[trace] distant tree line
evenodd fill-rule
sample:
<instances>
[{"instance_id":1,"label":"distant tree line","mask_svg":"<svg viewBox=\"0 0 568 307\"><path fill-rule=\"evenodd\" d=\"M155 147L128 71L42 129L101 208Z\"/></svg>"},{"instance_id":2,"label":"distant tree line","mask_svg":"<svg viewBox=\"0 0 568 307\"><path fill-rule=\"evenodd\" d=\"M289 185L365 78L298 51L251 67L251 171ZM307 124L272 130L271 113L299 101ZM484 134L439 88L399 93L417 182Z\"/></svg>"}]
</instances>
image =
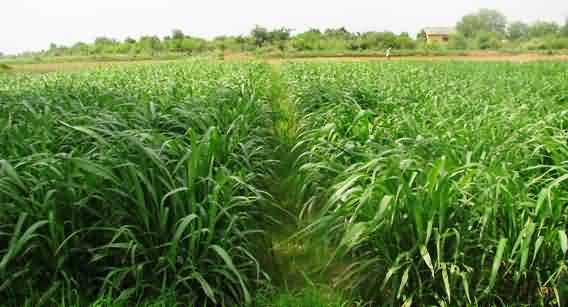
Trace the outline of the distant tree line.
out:
<instances>
[{"instance_id":1,"label":"distant tree line","mask_svg":"<svg viewBox=\"0 0 568 307\"><path fill-rule=\"evenodd\" d=\"M64 55L139 54L150 55L170 53L199 54L209 52L265 52L372 51L381 51L389 48L398 49L498 49L502 48L531 50L542 49L568 49L568 18L563 25L554 22L538 21L529 24L519 21L508 22L506 17L498 11L487 9L482 9L475 13L464 16L456 25L456 33L450 35L448 42L443 44L427 44L424 33L420 31L415 39L406 33L397 34L389 31L350 32L344 27L321 30L315 29L292 35L293 30L288 28L268 29L257 25L248 35L234 36L220 36L209 40L188 35L178 29L172 31L170 35L164 37L152 36L143 36L137 39L127 38L122 41L106 37L99 37L92 43L79 42L71 46L51 44L48 50L38 53L42 55L60 56Z\"/></svg>"},{"instance_id":2,"label":"distant tree line","mask_svg":"<svg viewBox=\"0 0 568 307\"><path fill-rule=\"evenodd\" d=\"M507 18L501 13L497 11L488 9L482 9L474 14L469 14L461 18L456 27L457 32L450 37L448 47L458 49L489 49L512 48L519 48L531 50L540 49L568 49L568 17L563 25L553 22L544 21L540 20L529 24L521 21L516 21L508 22Z\"/></svg>"},{"instance_id":3,"label":"distant tree line","mask_svg":"<svg viewBox=\"0 0 568 307\"><path fill-rule=\"evenodd\" d=\"M316 51L331 50L335 51L350 50L382 50L387 48L404 49L413 49L417 47L417 42L407 33L396 34L392 32L375 32L355 33L349 32L346 28L328 29L322 31L318 29L311 29L303 33L292 35L292 30L287 28L274 29L270 30L264 27L256 26L249 35L237 36L220 36L210 40L186 35L179 29L173 30L171 35L161 38L157 36L144 36L137 39L127 38L123 41L105 37L96 38L93 43L87 43L79 42L71 46L51 44L48 50L41 52L47 55L87 55L110 54L156 54L169 52L176 53L196 54L214 51L244 52L297 51Z\"/></svg>"}]
</instances>

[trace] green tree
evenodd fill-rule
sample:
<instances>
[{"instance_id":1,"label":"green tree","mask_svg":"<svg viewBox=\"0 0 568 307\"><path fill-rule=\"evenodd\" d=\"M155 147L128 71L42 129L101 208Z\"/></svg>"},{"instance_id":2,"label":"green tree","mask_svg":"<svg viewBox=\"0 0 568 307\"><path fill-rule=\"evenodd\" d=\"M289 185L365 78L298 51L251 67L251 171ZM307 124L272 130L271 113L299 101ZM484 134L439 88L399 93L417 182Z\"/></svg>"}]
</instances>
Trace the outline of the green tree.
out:
<instances>
[{"instance_id":1,"label":"green tree","mask_svg":"<svg viewBox=\"0 0 568 307\"><path fill-rule=\"evenodd\" d=\"M528 39L529 35L529 25L525 23L518 21L514 22L513 22L508 26L507 31L507 37L509 40L516 41L524 40Z\"/></svg>"},{"instance_id":2,"label":"green tree","mask_svg":"<svg viewBox=\"0 0 568 307\"><path fill-rule=\"evenodd\" d=\"M95 45L112 45L117 43L117 41L111 38L108 38L103 36L101 37L97 37L95 40Z\"/></svg>"},{"instance_id":3,"label":"green tree","mask_svg":"<svg viewBox=\"0 0 568 307\"><path fill-rule=\"evenodd\" d=\"M71 51L73 54L84 55L88 55L89 53L89 45L85 43L81 42L77 42L71 47Z\"/></svg>"},{"instance_id":4,"label":"green tree","mask_svg":"<svg viewBox=\"0 0 568 307\"><path fill-rule=\"evenodd\" d=\"M250 34L253 39L255 44L257 47L261 47L265 44L269 43L270 41L270 35L269 31L265 28L258 25L253 28L253 29Z\"/></svg>"},{"instance_id":5,"label":"green tree","mask_svg":"<svg viewBox=\"0 0 568 307\"><path fill-rule=\"evenodd\" d=\"M563 37L568 37L568 19L567 17L563 26L560 31L560 35L565 36Z\"/></svg>"},{"instance_id":6,"label":"green tree","mask_svg":"<svg viewBox=\"0 0 568 307\"><path fill-rule=\"evenodd\" d=\"M125 43L120 43L122 44L118 44L115 48L116 52L120 54L127 54L131 52L135 46L136 45Z\"/></svg>"},{"instance_id":7,"label":"green tree","mask_svg":"<svg viewBox=\"0 0 568 307\"><path fill-rule=\"evenodd\" d=\"M417 35L416 39L417 43L424 44L426 44L427 40L427 38L426 34L424 30L421 30Z\"/></svg>"},{"instance_id":8,"label":"green tree","mask_svg":"<svg viewBox=\"0 0 568 307\"><path fill-rule=\"evenodd\" d=\"M468 41L464 35L460 33L453 33L455 34L450 34L448 41L448 48L453 49L467 49L468 47Z\"/></svg>"},{"instance_id":9,"label":"green tree","mask_svg":"<svg viewBox=\"0 0 568 307\"><path fill-rule=\"evenodd\" d=\"M341 27L336 29L330 28L331 29L326 29L324 33L326 37L331 38L351 39L354 35L348 31L345 27Z\"/></svg>"},{"instance_id":10,"label":"green tree","mask_svg":"<svg viewBox=\"0 0 568 307\"><path fill-rule=\"evenodd\" d=\"M548 50L568 49L568 37L548 36L544 38L539 40L537 45L535 46L537 49Z\"/></svg>"},{"instance_id":11,"label":"green tree","mask_svg":"<svg viewBox=\"0 0 568 307\"><path fill-rule=\"evenodd\" d=\"M494 33L488 32L482 32L477 35L476 39L478 48L482 50L493 49L497 49L501 47L501 42L500 42L498 34L493 32Z\"/></svg>"},{"instance_id":12,"label":"green tree","mask_svg":"<svg viewBox=\"0 0 568 307\"><path fill-rule=\"evenodd\" d=\"M176 51L182 51L183 41L186 37L182 30L177 29L173 29L175 30L172 30L172 34L169 40L167 38L163 39L166 41L167 39L168 43L167 45L169 49Z\"/></svg>"},{"instance_id":13,"label":"green tree","mask_svg":"<svg viewBox=\"0 0 568 307\"><path fill-rule=\"evenodd\" d=\"M198 53L206 51L208 48L207 41L203 39L190 37L186 37L182 42L182 50L185 52L194 53Z\"/></svg>"},{"instance_id":14,"label":"green tree","mask_svg":"<svg viewBox=\"0 0 568 307\"><path fill-rule=\"evenodd\" d=\"M236 46L237 47L239 51L243 52L247 50L251 45L252 47L251 41L248 37L240 35L234 38L234 39Z\"/></svg>"},{"instance_id":15,"label":"green tree","mask_svg":"<svg viewBox=\"0 0 568 307\"><path fill-rule=\"evenodd\" d=\"M284 51L287 47L287 43L291 36L292 29L291 29L283 27L282 28L273 30L269 33L270 35L270 43L275 44L280 51Z\"/></svg>"},{"instance_id":16,"label":"green tree","mask_svg":"<svg viewBox=\"0 0 568 307\"><path fill-rule=\"evenodd\" d=\"M291 36L292 29L291 29L283 27L281 28L270 31L269 36L270 37L270 41L284 41L288 40Z\"/></svg>"},{"instance_id":17,"label":"green tree","mask_svg":"<svg viewBox=\"0 0 568 307\"><path fill-rule=\"evenodd\" d=\"M495 33L499 35L504 35L506 32L506 17L501 13L495 10L487 9L482 9L477 12L478 13L465 15L456 25L457 30L467 38L472 38L479 34L484 32L491 33Z\"/></svg>"},{"instance_id":18,"label":"green tree","mask_svg":"<svg viewBox=\"0 0 568 307\"><path fill-rule=\"evenodd\" d=\"M365 32L358 36L358 45L359 49L366 50L379 50L389 48L395 48L396 42L396 38L397 38L395 34L391 32L376 32L370 31L372 32Z\"/></svg>"},{"instance_id":19,"label":"green tree","mask_svg":"<svg viewBox=\"0 0 568 307\"><path fill-rule=\"evenodd\" d=\"M291 44L294 49L301 51L307 51L320 49L323 36L320 30L316 29L311 29L307 31L299 34L295 36L291 39Z\"/></svg>"},{"instance_id":20,"label":"green tree","mask_svg":"<svg viewBox=\"0 0 568 307\"><path fill-rule=\"evenodd\" d=\"M538 21L534 23L529 27L529 36L532 38L541 38L546 36L555 35L559 33L560 29L559 25L554 22Z\"/></svg>"},{"instance_id":21,"label":"green tree","mask_svg":"<svg viewBox=\"0 0 568 307\"><path fill-rule=\"evenodd\" d=\"M457 23L456 27L457 31L463 35L467 38L473 38L478 32L481 28L481 21L478 15L472 14L470 14L465 16Z\"/></svg>"},{"instance_id":22,"label":"green tree","mask_svg":"<svg viewBox=\"0 0 568 307\"><path fill-rule=\"evenodd\" d=\"M407 32L401 32L396 39L396 45L401 49L412 49L416 48L416 41L413 40Z\"/></svg>"},{"instance_id":23,"label":"green tree","mask_svg":"<svg viewBox=\"0 0 568 307\"><path fill-rule=\"evenodd\" d=\"M159 51L162 49L162 45L160 39L156 36L142 36L140 39L139 44L140 46L143 50L152 54L157 51Z\"/></svg>"},{"instance_id":24,"label":"green tree","mask_svg":"<svg viewBox=\"0 0 568 307\"><path fill-rule=\"evenodd\" d=\"M113 47L119 43L116 40L102 36L101 37L97 37L94 42L94 54L112 53L112 52L114 48Z\"/></svg>"},{"instance_id":25,"label":"green tree","mask_svg":"<svg viewBox=\"0 0 568 307\"><path fill-rule=\"evenodd\" d=\"M182 30L177 29L173 29L172 32L171 38L174 40L182 40L186 37L185 36Z\"/></svg>"},{"instance_id":26,"label":"green tree","mask_svg":"<svg viewBox=\"0 0 568 307\"><path fill-rule=\"evenodd\" d=\"M229 38L226 36L219 36L214 38L213 43L216 49L220 50L221 52L225 52L228 48L228 44L230 43Z\"/></svg>"},{"instance_id":27,"label":"green tree","mask_svg":"<svg viewBox=\"0 0 568 307\"><path fill-rule=\"evenodd\" d=\"M507 20L505 16L497 10L487 9L481 9L478 14L481 22L482 30L487 32L494 33L501 35L506 35L506 30Z\"/></svg>"}]
</instances>

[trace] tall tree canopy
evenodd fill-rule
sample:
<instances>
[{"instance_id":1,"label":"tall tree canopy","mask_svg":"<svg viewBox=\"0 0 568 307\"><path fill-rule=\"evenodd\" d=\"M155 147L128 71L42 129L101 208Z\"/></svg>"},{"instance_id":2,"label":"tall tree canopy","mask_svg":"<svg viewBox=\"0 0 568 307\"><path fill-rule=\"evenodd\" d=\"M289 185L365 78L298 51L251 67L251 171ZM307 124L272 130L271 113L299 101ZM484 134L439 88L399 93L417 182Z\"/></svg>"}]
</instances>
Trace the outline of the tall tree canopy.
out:
<instances>
[{"instance_id":1,"label":"tall tree canopy","mask_svg":"<svg viewBox=\"0 0 568 307\"><path fill-rule=\"evenodd\" d=\"M538 38L547 36L551 35L555 35L559 33L560 29L559 25L554 22L538 21L536 22L530 26L529 31L529 36L532 38Z\"/></svg>"},{"instance_id":2,"label":"tall tree canopy","mask_svg":"<svg viewBox=\"0 0 568 307\"><path fill-rule=\"evenodd\" d=\"M529 36L529 25L523 22L518 21L510 23L507 30L507 36L510 40L517 41L527 39Z\"/></svg>"},{"instance_id":3,"label":"tall tree canopy","mask_svg":"<svg viewBox=\"0 0 568 307\"><path fill-rule=\"evenodd\" d=\"M465 15L457 24L457 30L468 38L474 37L480 33L495 33L503 36L506 32L507 21L505 15L495 10L487 9L482 9L477 12L478 13Z\"/></svg>"},{"instance_id":4,"label":"tall tree canopy","mask_svg":"<svg viewBox=\"0 0 568 307\"><path fill-rule=\"evenodd\" d=\"M568 19L567 17L563 26L560 31L560 34L563 36L568 37Z\"/></svg>"}]
</instances>

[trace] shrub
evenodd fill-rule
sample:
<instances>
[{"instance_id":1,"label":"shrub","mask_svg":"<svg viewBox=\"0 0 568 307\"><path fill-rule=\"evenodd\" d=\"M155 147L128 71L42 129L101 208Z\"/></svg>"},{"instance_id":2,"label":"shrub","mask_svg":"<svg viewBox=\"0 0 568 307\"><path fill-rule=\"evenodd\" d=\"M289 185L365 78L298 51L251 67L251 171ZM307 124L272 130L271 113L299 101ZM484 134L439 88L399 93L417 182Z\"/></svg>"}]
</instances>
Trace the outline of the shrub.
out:
<instances>
[{"instance_id":1,"label":"shrub","mask_svg":"<svg viewBox=\"0 0 568 307\"><path fill-rule=\"evenodd\" d=\"M494 33L489 33L485 32L478 34L478 35L476 39L477 45L478 48L482 50L492 49L496 49L501 48L502 44L498 36Z\"/></svg>"},{"instance_id":2,"label":"shrub","mask_svg":"<svg viewBox=\"0 0 568 307\"><path fill-rule=\"evenodd\" d=\"M460 50L469 48L468 47L468 42L464 35L457 33L459 34L450 34L448 42L447 47L451 49L456 49Z\"/></svg>"},{"instance_id":3,"label":"shrub","mask_svg":"<svg viewBox=\"0 0 568 307\"><path fill-rule=\"evenodd\" d=\"M551 36L539 41L539 42L537 46L538 49L548 49L553 50L564 49L568 49L568 37L561 37Z\"/></svg>"}]
</instances>

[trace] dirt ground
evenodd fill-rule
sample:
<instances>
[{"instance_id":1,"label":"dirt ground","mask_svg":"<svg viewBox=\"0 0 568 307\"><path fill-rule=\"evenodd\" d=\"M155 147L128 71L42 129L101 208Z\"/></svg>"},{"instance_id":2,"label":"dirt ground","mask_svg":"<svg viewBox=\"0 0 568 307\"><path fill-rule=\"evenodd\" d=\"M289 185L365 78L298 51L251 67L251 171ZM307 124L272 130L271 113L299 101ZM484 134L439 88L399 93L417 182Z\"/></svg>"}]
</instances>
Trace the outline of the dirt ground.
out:
<instances>
[{"instance_id":1,"label":"dirt ground","mask_svg":"<svg viewBox=\"0 0 568 307\"><path fill-rule=\"evenodd\" d=\"M479 52L466 55L419 56L395 56L390 59L392 61L499 61L522 62L553 60L568 61L568 55L549 55L532 53L520 54L509 54L486 52ZM184 60L146 60L144 61L126 61L122 62L118 61L108 62L81 62L59 63L19 64L10 64L11 71L15 72L34 73L44 73L60 71L75 71L121 65L160 63L170 63ZM280 64L288 62L300 61L317 62L331 62L378 61L387 61L386 57L364 57L338 56L335 57L286 58L256 59L272 64ZM225 56L225 61L232 61L253 60L256 58L245 55L238 54Z\"/></svg>"},{"instance_id":2,"label":"dirt ground","mask_svg":"<svg viewBox=\"0 0 568 307\"><path fill-rule=\"evenodd\" d=\"M57 63L48 63L26 64L9 64L10 68L10 71L28 73L43 73L63 71L76 71L106 67L114 66L138 64L163 63L174 62L171 60L146 60L142 61L130 61L88 62L79 62Z\"/></svg>"},{"instance_id":3,"label":"dirt ground","mask_svg":"<svg viewBox=\"0 0 568 307\"><path fill-rule=\"evenodd\" d=\"M568 55L549 55L532 53L520 54L485 53L484 53L473 53L466 55L453 55L431 56L395 56L390 59L383 57L327 57L279 59L268 59L268 63L278 63L294 61L313 61L317 62L334 61L389 61L387 60L396 61L477 61L481 62L486 61L498 61L523 62L553 60L560 61L568 61Z\"/></svg>"}]
</instances>

